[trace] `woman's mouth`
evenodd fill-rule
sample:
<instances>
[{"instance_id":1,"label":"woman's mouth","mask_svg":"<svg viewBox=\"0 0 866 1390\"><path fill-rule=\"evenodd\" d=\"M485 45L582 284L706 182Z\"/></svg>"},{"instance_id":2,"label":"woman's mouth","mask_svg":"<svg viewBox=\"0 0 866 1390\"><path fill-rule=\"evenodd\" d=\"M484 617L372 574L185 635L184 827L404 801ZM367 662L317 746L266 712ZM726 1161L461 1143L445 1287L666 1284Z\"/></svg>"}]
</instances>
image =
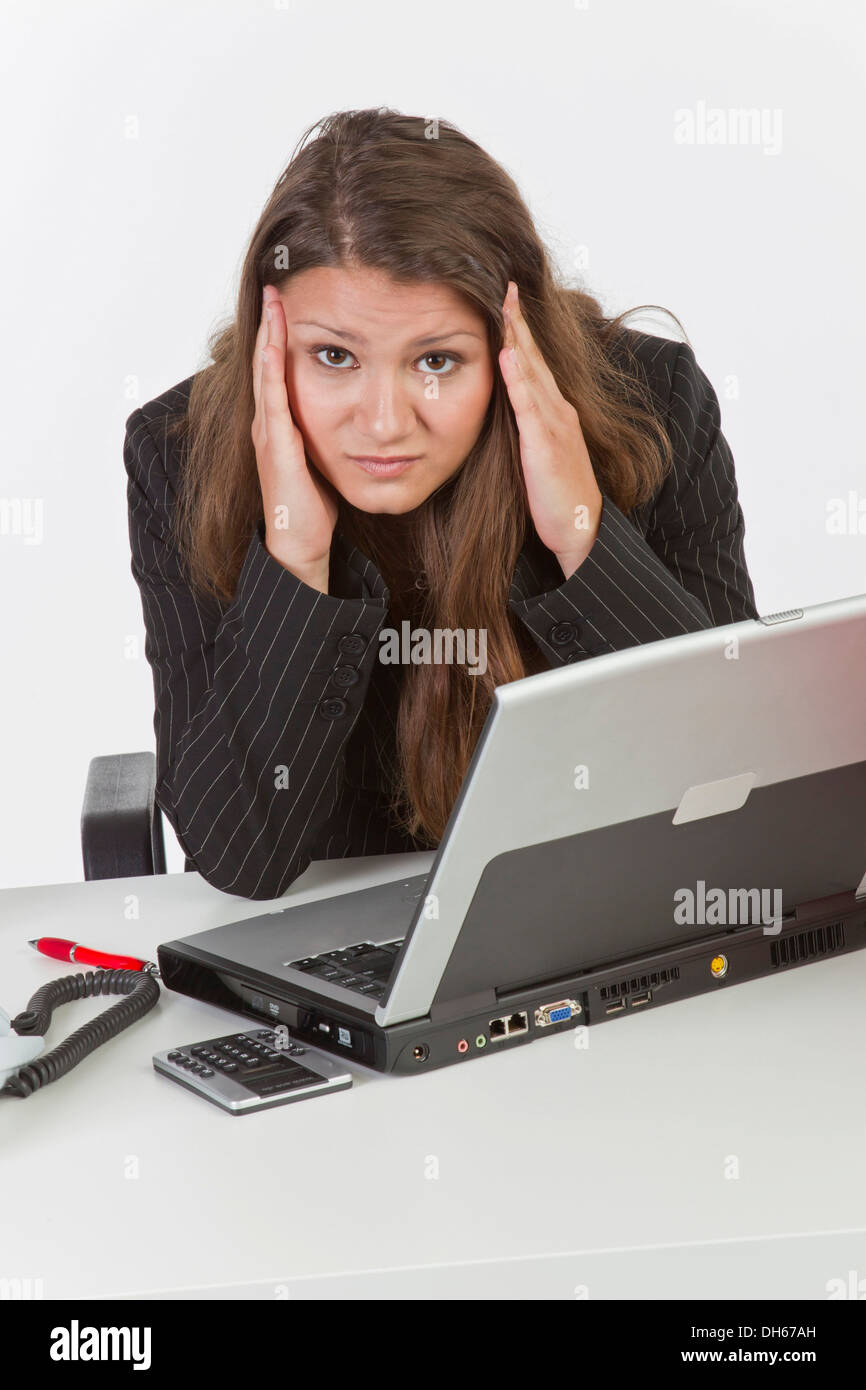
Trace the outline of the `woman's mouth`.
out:
<instances>
[{"instance_id":1,"label":"woman's mouth","mask_svg":"<svg viewBox=\"0 0 866 1390\"><path fill-rule=\"evenodd\" d=\"M418 460L422 456L398 456L390 457L358 456L348 456L368 473L374 476L390 477L398 475L406 470L410 465Z\"/></svg>"}]
</instances>

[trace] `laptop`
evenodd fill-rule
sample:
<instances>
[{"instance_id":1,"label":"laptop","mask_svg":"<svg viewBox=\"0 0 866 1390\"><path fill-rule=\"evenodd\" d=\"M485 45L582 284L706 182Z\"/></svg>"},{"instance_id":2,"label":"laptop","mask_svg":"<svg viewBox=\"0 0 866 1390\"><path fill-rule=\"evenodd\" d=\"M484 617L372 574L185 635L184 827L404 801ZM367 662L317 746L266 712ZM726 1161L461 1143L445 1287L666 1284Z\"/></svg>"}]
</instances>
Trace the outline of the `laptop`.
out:
<instances>
[{"instance_id":1,"label":"laptop","mask_svg":"<svg viewBox=\"0 0 866 1390\"><path fill-rule=\"evenodd\" d=\"M166 987L274 1026L282 1023L296 1038L380 1072L412 1073L483 1058L566 1030L614 1021L866 946L866 594L669 638L544 672L498 687L446 829L428 871L241 919L160 945L157 958Z\"/></svg>"}]
</instances>

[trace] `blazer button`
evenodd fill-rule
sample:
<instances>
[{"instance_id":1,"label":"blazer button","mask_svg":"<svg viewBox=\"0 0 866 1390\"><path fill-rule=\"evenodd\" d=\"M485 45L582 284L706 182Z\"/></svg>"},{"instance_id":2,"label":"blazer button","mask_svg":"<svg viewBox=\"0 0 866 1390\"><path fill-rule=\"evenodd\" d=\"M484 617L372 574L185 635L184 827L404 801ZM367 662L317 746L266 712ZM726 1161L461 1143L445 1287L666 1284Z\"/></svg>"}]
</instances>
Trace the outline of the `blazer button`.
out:
<instances>
[{"instance_id":1,"label":"blazer button","mask_svg":"<svg viewBox=\"0 0 866 1390\"><path fill-rule=\"evenodd\" d=\"M365 639L359 634L346 634L341 637L338 642L338 650L349 655L359 655L363 653L367 645Z\"/></svg>"},{"instance_id":2,"label":"blazer button","mask_svg":"<svg viewBox=\"0 0 866 1390\"><path fill-rule=\"evenodd\" d=\"M329 698L320 702L319 709L323 716L330 719L336 719L344 715L348 707L346 701L340 698Z\"/></svg>"},{"instance_id":3,"label":"blazer button","mask_svg":"<svg viewBox=\"0 0 866 1390\"><path fill-rule=\"evenodd\" d=\"M554 645L562 646L567 644L574 640L576 636L576 629L573 623L566 621L555 625L550 628L548 635L550 642Z\"/></svg>"},{"instance_id":4,"label":"blazer button","mask_svg":"<svg viewBox=\"0 0 866 1390\"><path fill-rule=\"evenodd\" d=\"M349 665L341 665L334 668L332 675L335 685L346 688L355 684L360 678L357 668Z\"/></svg>"}]
</instances>

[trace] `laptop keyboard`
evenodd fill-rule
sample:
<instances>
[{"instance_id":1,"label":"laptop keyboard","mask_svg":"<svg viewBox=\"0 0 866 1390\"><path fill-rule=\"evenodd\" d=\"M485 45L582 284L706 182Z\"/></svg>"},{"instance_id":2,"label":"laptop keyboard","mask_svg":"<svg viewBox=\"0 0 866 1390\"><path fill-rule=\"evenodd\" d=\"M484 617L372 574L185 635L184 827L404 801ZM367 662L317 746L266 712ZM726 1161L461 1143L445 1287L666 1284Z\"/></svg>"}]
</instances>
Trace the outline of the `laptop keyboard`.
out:
<instances>
[{"instance_id":1,"label":"laptop keyboard","mask_svg":"<svg viewBox=\"0 0 866 1390\"><path fill-rule=\"evenodd\" d=\"M382 944L366 942L285 963L290 967L317 979L327 980L376 1000L383 996L398 952L403 943L402 939Z\"/></svg>"}]
</instances>

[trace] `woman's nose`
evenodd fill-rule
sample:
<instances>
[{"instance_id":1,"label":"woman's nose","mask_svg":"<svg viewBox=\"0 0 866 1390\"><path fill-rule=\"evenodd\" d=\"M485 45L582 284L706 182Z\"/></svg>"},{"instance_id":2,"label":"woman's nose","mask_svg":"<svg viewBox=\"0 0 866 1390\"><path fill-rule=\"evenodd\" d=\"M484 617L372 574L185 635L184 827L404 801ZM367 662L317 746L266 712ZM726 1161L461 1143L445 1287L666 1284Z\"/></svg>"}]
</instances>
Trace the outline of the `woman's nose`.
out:
<instances>
[{"instance_id":1,"label":"woman's nose","mask_svg":"<svg viewBox=\"0 0 866 1390\"><path fill-rule=\"evenodd\" d=\"M358 422L361 429L372 436L385 438L400 437L410 432L414 424L414 408L408 391L391 372L372 373L362 384L357 409Z\"/></svg>"}]
</instances>

